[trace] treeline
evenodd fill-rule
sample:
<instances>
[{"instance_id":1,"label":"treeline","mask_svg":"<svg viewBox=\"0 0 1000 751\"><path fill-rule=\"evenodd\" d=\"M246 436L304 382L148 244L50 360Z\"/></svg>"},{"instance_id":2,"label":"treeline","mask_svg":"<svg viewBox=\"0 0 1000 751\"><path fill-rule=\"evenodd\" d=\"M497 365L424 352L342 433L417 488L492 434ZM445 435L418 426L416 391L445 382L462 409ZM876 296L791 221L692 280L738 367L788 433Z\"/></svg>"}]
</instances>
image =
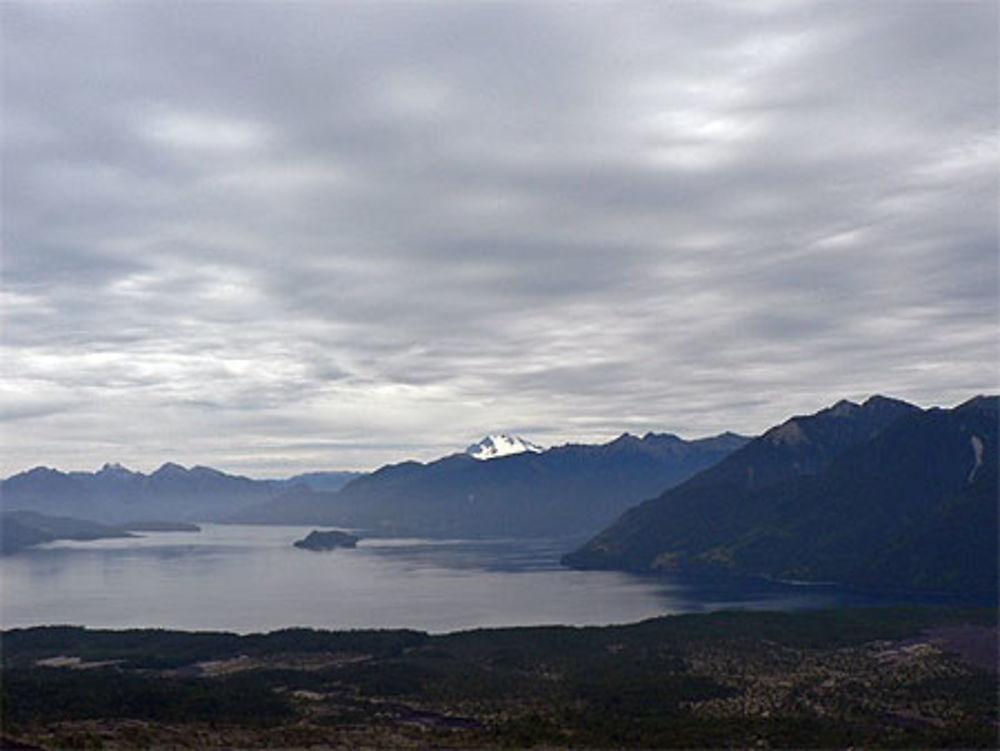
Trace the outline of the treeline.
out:
<instances>
[{"instance_id":1,"label":"treeline","mask_svg":"<svg viewBox=\"0 0 1000 751\"><path fill-rule=\"evenodd\" d=\"M2 693L3 726L8 729L57 720L124 718L164 722L197 722L269 725L297 716L287 696L273 692L273 676L251 672L218 680L190 679L165 680L155 675L132 673L113 669L13 668L4 670Z\"/></svg>"},{"instance_id":2,"label":"treeline","mask_svg":"<svg viewBox=\"0 0 1000 751\"><path fill-rule=\"evenodd\" d=\"M243 655L252 657L283 653L354 652L383 657L399 654L405 648L423 643L429 638L426 633L409 630L361 630L332 632L305 628L291 628L263 634L240 635L226 632L188 632L159 629L95 630L72 626L55 626L25 629L13 629L2 633L4 665L19 665L62 654L77 656L86 662L120 661L121 668L170 669L204 661L228 659Z\"/></svg>"},{"instance_id":3,"label":"treeline","mask_svg":"<svg viewBox=\"0 0 1000 751\"><path fill-rule=\"evenodd\" d=\"M43 745L61 743L50 733L76 727L93 735L93 721L112 729L129 720L146 723L139 747L159 743L157 732L218 728L220 745L231 746L238 729L245 746L318 745L513 747L669 747L770 746L993 747L997 738L996 675L931 650L914 673L903 649L929 628L958 624L996 629L997 613L991 609L890 608L776 613L733 612L660 618L624 626L484 629L435 636L407 630L334 632L295 628L268 634L189 633L149 629L114 632L68 627L17 629L3 633L2 719L5 731ZM58 655L103 664L77 669L37 664ZM754 697L772 690L784 693L773 713L754 708ZM213 677L198 673L197 662L228 660L228 669ZM894 649L903 654L901 668L882 662L877 652ZM809 676L796 672L802 659L813 665ZM213 745L204 735L198 735L198 746Z\"/></svg>"}]
</instances>

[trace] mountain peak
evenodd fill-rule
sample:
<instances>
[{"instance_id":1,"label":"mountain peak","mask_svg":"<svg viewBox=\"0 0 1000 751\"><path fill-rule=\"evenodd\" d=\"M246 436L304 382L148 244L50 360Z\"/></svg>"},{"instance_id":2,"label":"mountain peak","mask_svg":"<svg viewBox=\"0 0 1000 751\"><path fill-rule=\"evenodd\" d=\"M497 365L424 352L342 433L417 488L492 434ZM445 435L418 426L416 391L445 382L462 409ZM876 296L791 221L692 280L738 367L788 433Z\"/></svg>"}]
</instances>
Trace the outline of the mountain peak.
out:
<instances>
[{"instance_id":1,"label":"mountain peak","mask_svg":"<svg viewBox=\"0 0 1000 751\"><path fill-rule=\"evenodd\" d=\"M919 411L920 408L904 400L884 396L876 393L863 402L862 406L867 409L879 409L906 412Z\"/></svg>"},{"instance_id":2,"label":"mountain peak","mask_svg":"<svg viewBox=\"0 0 1000 751\"><path fill-rule=\"evenodd\" d=\"M184 474L188 471L182 466L173 462L166 462L156 470L151 476L161 476L169 474L173 475Z\"/></svg>"},{"instance_id":3,"label":"mountain peak","mask_svg":"<svg viewBox=\"0 0 1000 751\"><path fill-rule=\"evenodd\" d=\"M540 446L517 436L512 436L505 434L496 434L487 436L477 443L471 445L466 449L465 453L475 459L480 460L486 460L528 452L535 453L540 453L545 450Z\"/></svg>"},{"instance_id":4,"label":"mountain peak","mask_svg":"<svg viewBox=\"0 0 1000 751\"><path fill-rule=\"evenodd\" d=\"M639 442L640 439L636 436L627 431L622 433L610 442L609 445L628 443L634 443Z\"/></svg>"},{"instance_id":5,"label":"mountain peak","mask_svg":"<svg viewBox=\"0 0 1000 751\"><path fill-rule=\"evenodd\" d=\"M827 414L835 416L846 417L850 416L860 409L860 406L856 403L846 399L841 399L825 411Z\"/></svg>"}]
</instances>

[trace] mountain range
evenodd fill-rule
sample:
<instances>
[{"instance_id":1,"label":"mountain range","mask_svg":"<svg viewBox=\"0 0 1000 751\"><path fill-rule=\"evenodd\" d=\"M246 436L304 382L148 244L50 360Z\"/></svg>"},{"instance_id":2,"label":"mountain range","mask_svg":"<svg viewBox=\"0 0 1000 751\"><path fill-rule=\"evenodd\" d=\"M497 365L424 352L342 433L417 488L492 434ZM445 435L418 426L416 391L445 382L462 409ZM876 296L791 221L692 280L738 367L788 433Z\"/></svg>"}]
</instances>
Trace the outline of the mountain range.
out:
<instances>
[{"instance_id":1,"label":"mountain range","mask_svg":"<svg viewBox=\"0 0 1000 751\"><path fill-rule=\"evenodd\" d=\"M110 462L95 472L67 472L40 466L5 479L0 486L3 508L117 524L143 519L291 524L330 524L360 528L369 533L394 534L492 536L496 535L589 534L612 520L626 508L718 461L748 440L733 433L689 442L672 435L650 433L641 438L626 434L605 445L569 445L546 450L520 438L489 436L466 451L425 464L410 462L386 466L372 473L318 472L302 474L283 480L256 480L203 466L188 468L169 462L147 475Z\"/></svg>"},{"instance_id":2,"label":"mountain range","mask_svg":"<svg viewBox=\"0 0 1000 751\"><path fill-rule=\"evenodd\" d=\"M337 490L363 473L353 472L316 472L298 475L284 480L258 480L230 474L205 466L185 467L169 461L150 474L130 470L119 464L107 463L97 472L66 472L46 467L39 467L14 475L0 483L0 495L4 510L28 510L45 514L62 515L113 524L149 519L172 521L221 521L247 507L276 496L292 488L306 487L321 490Z\"/></svg>"},{"instance_id":3,"label":"mountain range","mask_svg":"<svg viewBox=\"0 0 1000 751\"><path fill-rule=\"evenodd\" d=\"M898 400L874 397L861 405L845 401L812 415L795 417L761 435L712 467L632 509L562 561L575 568L644 571L710 568L796 580L833 581L848 585L994 594L997 589L998 397L978 397L952 409L922 409Z\"/></svg>"},{"instance_id":4,"label":"mountain range","mask_svg":"<svg viewBox=\"0 0 1000 751\"><path fill-rule=\"evenodd\" d=\"M731 433L689 442L671 434L648 434L640 438L626 433L604 445L564 445L538 453L530 450L481 462L468 454L456 454L426 464L413 461L390 465L355 480L334 494L299 488L232 516L232 522L331 525L360 529L369 534L433 536L527 536L588 534L608 523L628 507L709 467L750 440Z\"/></svg>"},{"instance_id":5,"label":"mountain range","mask_svg":"<svg viewBox=\"0 0 1000 751\"><path fill-rule=\"evenodd\" d=\"M385 466L369 474L319 472L282 480L254 480L199 466L188 469L169 462L147 476L110 463L92 474L39 467L6 479L0 486L4 511L30 511L36 517L5 514L1 530L15 548L58 537L74 523L73 534L99 534L80 519L115 525L138 520L243 522L348 527L373 535L464 537L592 536L589 542L563 558L565 566L645 572L708 569L792 580L997 596L998 396L977 397L951 409L925 408L877 395L860 404L844 400L814 414L794 416L752 440L730 433L690 442L670 434L623 435L604 445L567 445L540 451L524 440L494 435L463 452L427 463L411 461ZM40 519L37 514L75 519Z\"/></svg>"},{"instance_id":6,"label":"mountain range","mask_svg":"<svg viewBox=\"0 0 1000 751\"><path fill-rule=\"evenodd\" d=\"M148 475L130 470L117 464L106 464L97 472L65 472L45 467L37 467L6 479L0 486L4 510L29 510L47 514L69 516L107 523L119 523L152 518L170 521L213 521L229 516L241 508L273 497L281 487L268 482L227 474L208 467L198 466L188 469L174 463L166 463Z\"/></svg>"}]
</instances>

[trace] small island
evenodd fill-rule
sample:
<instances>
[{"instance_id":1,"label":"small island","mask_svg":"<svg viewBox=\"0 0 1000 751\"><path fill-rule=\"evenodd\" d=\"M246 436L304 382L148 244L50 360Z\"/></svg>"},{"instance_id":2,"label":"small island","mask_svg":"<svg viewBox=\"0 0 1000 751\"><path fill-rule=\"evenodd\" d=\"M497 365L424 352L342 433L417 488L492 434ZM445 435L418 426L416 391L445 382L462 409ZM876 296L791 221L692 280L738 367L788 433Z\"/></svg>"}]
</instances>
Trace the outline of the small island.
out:
<instances>
[{"instance_id":1,"label":"small island","mask_svg":"<svg viewBox=\"0 0 1000 751\"><path fill-rule=\"evenodd\" d=\"M326 551L338 548L354 548L360 538L354 535L344 532L335 530L331 531L322 531L314 530L304 538L293 543L295 547L315 551Z\"/></svg>"}]
</instances>

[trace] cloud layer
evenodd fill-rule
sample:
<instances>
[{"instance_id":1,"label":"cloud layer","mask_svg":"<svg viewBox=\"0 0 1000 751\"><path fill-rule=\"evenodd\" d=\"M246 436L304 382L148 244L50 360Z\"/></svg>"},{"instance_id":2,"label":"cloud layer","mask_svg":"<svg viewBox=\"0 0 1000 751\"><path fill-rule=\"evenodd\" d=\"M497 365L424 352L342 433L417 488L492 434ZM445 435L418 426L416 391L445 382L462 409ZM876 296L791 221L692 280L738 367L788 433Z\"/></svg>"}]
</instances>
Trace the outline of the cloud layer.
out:
<instances>
[{"instance_id":1,"label":"cloud layer","mask_svg":"<svg viewBox=\"0 0 1000 751\"><path fill-rule=\"evenodd\" d=\"M693 437L730 428L756 432L790 414L881 391L926 404L949 404L998 387L997 7L993 2L508 4L190 3L5 3L0 5L3 53L3 473L38 464L88 468L113 459L145 469L170 459L263 475L439 456L490 432L513 429L540 443L605 440L623 431L668 430Z\"/></svg>"}]
</instances>

